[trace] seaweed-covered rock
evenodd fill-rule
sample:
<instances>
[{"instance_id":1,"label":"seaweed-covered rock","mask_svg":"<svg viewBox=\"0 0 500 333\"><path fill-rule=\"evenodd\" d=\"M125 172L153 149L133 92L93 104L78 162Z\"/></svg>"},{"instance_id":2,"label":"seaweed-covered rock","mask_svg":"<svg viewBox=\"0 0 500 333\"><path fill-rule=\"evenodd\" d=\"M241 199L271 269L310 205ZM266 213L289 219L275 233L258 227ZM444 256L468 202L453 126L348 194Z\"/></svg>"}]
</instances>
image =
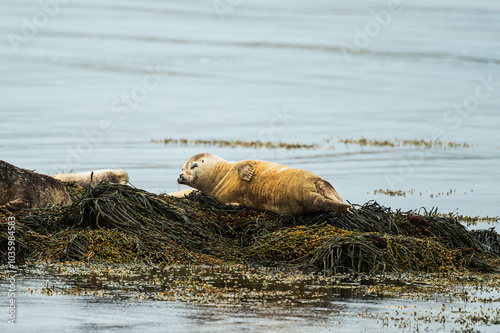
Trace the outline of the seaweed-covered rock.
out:
<instances>
[{"instance_id":1,"label":"seaweed-covered rock","mask_svg":"<svg viewBox=\"0 0 500 333\"><path fill-rule=\"evenodd\" d=\"M291 267L310 270L336 273L355 272L383 272L406 271L437 272L463 270L489 271L497 269L500 256L498 245L500 237L494 230L469 231L454 218L438 216L436 211L395 211L372 202L354 206L353 215L325 212L302 216L281 215L231 207L218 203L214 198L192 193L186 198L176 198L152 193L125 185L104 183L83 189L70 189L74 200L71 206L38 210L24 210L16 212L16 239L19 259L73 260L110 262L187 263L193 264L252 263L269 266ZM5 261L8 240L7 219L12 213L4 210L0 215L0 250Z\"/></svg>"}]
</instances>

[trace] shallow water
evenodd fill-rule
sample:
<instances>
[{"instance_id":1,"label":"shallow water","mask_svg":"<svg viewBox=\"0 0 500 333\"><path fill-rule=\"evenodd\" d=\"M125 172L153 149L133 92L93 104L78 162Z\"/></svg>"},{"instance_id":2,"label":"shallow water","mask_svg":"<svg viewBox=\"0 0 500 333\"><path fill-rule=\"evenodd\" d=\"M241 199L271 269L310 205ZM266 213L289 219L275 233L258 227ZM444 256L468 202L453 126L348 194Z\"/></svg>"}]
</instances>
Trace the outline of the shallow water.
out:
<instances>
[{"instance_id":1,"label":"shallow water","mask_svg":"<svg viewBox=\"0 0 500 333\"><path fill-rule=\"evenodd\" d=\"M498 216L500 165L500 42L500 3L492 1L402 1L399 10L394 10L388 1L364 0L353 3L323 0L307 1L167 1L139 0L69 1L43 8L37 0L4 0L0 2L0 34L4 38L0 48L0 158L21 167L49 174L105 168L125 168L133 185L156 193L177 191L176 178L185 160L198 152L211 152L230 160L257 158L308 169L331 181L343 199L355 204L373 200L387 206L408 210L423 207L469 215ZM144 328L149 322L187 325L169 329L211 330L205 318L213 316L213 310L172 303L108 303L66 296L48 299L42 296L25 300L31 329L50 327L49 312L78 332L98 327L113 330ZM153 144L150 139L172 138L225 139L319 143L321 147L314 150L266 150ZM257 327L249 324L258 315L245 309L240 312L230 308L228 316L216 330L248 327L248 331L291 329L277 310L267 319L259 319ZM339 138L384 140L418 139L475 144L472 148L364 147L339 143ZM311 320L291 313L296 331L319 330L320 311L310 310ZM413 195L397 198L373 193L379 189L415 191ZM82 317L70 309L69 304L86 311ZM121 308L131 308L132 315L123 319ZM364 38L358 29L369 32Z\"/></svg>"},{"instance_id":2,"label":"shallow water","mask_svg":"<svg viewBox=\"0 0 500 333\"><path fill-rule=\"evenodd\" d=\"M498 39L500 5L493 1L413 2L403 1L397 11L385 1L366 1L350 4L321 0L280 3L271 1L73 1L44 9L35 1L4 0L0 5L2 14L0 30L6 41L0 49L1 128L0 155L2 159L22 167L49 174L105 168L122 168L129 172L132 183L137 187L156 192L177 191L176 177L185 160L196 153L206 151L215 153L229 160L260 158L308 169L331 181L345 200L360 204L372 198L385 205L406 209L437 206L443 212L457 211L467 215L498 216L500 144L499 44ZM323 148L312 151L261 150L203 147L161 146L149 141L169 137L195 139L228 139L320 143L331 138L335 150ZM338 138L360 139L435 139L479 145L469 149L362 149L337 143ZM403 198L394 198L372 194L376 189L413 190L424 194ZM430 199L430 195L451 190L457 194ZM467 105L462 111L451 108L456 103ZM359 31L369 32L363 39Z\"/></svg>"},{"instance_id":3,"label":"shallow water","mask_svg":"<svg viewBox=\"0 0 500 333\"><path fill-rule=\"evenodd\" d=\"M461 282L447 292L433 291L436 285L447 285L437 277L418 276L410 279L416 285L421 284L430 291L422 290L420 294L401 289L388 290L410 283L403 280L381 280L377 282L367 279L349 281L321 279L312 276L284 275L271 271L263 281L257 272L241 274L234 271L209 267L202 269L187 269L172 268L137 271L119 268L122 274L110 273L110 267L88 268L86 273L59 265L51 268L42 265L18 275L16 282L16 326L0 321L1 331L14 332L134 332L138 330L146 332L232 332L236 331L255 332L420 332L423 328L427 331L460 332L497 332L500 312L497 306L498 285L494 288L485 287L475 291L476 285L466 285ZM370 291L370 287L378 284L387 285L385 297ZM0 280L2 300L9 299L4 291L8 288L7 280Z\"/></svg>"}]
</instances>

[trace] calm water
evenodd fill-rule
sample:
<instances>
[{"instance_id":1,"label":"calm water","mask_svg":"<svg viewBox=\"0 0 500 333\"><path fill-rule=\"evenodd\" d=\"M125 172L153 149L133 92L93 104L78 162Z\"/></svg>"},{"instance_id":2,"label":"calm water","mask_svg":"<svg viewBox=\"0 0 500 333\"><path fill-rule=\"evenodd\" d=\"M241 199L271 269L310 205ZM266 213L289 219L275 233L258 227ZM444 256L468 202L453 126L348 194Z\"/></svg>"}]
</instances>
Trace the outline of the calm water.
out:
<instances>
[{"instance_id":1,"label":"calm water","mask_svg":"<svg viewBox=\"0 0 500 333\"><path fill-rule=\"evenodd\" d=\"M484 216L499 216L500 150L500 3L496 1L401 1L398 9L385 0L363 0L351 3L327 0L301 1L243 0L168 1L138 0L62 1L52 5L26 0L0 0L0 117L0 159L46 174L104 168L123 168L129 173L132 185L154 192L177 191L176 177L185 160L198 152L211 152L230 160L257 158L308 169L331 181L344 200L360 204L372 199L394 208L439 207L439 211ZM315 150L263 150L165 145L152 144L151 139L171 138L226 139L320 143L322 147ZM472 148L422 150L416 147L370 148L338 143L339 138L414 139L450 141L477 145ZM404 198L372 194L376 189L415 190L416 194ZM69 303L87 308L90 318L95 308L68 296L53 306L64 307ZM196 315L204 310L175 304L178 317ZM170 304L137 304L137 315L151 306L162 313ZM118 320L118 307L110 310L110 326ZM45 302L42 296L28 306L35 307ZM63 323L76 320L70 312ZM190 325L201 330L203 320ZM452 195L435 195L452 190ZM227 329L236 323L229 321Z\"/></svg>"},{"instance_id":2,"label":"calm water","mask_svg":"<svg viewBox=\"0 0 500 333\"><path fill-rule=\"evenodd\" d=\"M315 284L309 280L292 283L271 279L265 284L257 280L251 281L243 279L233 272L229 276L215 269L210 273L200 271L187 277L185 272L169 270L165 280L148 277L149 273L123 277L117 276L106 278L98 273L90 280L88 273L75 276L54 277L49 270L39 268L16 282L16 326L9 325L5 320L0 321L0 329L4 332L209 332L382 332L386 333L415 332L498 332L498 324L486 325L480 321L474 323L471 318L498 318L498 288L475 290L458 285L457 294L451 293L446 296L430 293L421 296L403 292L400 296L383 298L350 289L359 287L359 283L345 284L340 288L330 282L316 280ZM247 291L243 293L233 292L238 296L234 300L224 299L207 303L153 300L159 294L171 287L181 298L204 283L219 288L234 286ZM81 291L85 288L96 295L69 295L60 291L76 288ZM4 291L9 287L6 281L0 280L0 299L8 300ZM259 296L255 295L273 291L288 293ZM42 291L47 287L58 291L48 295ZM493 300L493 302L476 301L481 298ZM465 295L469 291L469 297L465 299L456 295ZM428 287L441 283L434 280ZM421 282L425 277L421 276L416 279ZM258 292L251 297L252 290ZM386 285L393 286L394 281Z\"/></svg>"},{"instance_id":3,"label":"calm water","mask_svg":"<svg viewBox=\"0 0 500 333\"><path fill-rule=\"evenodd\" d=\"M331 181L344 199L354 203L375 199L388 206L407 209L438 206L441 211L475 215L498 215L500 164L500 39L500 3L489 1L402 2L397 11L385 1L365 1L349 4L338 1L208 1L72 1L43 9L36 1L2 0L0 28L3 41L0 51L1 126L0 158L22 167L49 174L105 168L124 168L135 186L156 192L177 191L176 177L184 161L200 151L213 152L229 160L259 158L308 169ZM331 138L335 150L260 151L228 148L161 146L149 141L169 137L195 139L229 139L319 143ZM366 149L338 144L338 138L369 139L438 139L480 145L471 149L444 150L439 148L426 151L416 148ZM424 194L403 198L391 198L372 194L375 189L415 190ZM429 195L456 189L456 194L431 199ZM464 108L453 109L454 104L465 104Z\"/></svg>"}]
</instances>

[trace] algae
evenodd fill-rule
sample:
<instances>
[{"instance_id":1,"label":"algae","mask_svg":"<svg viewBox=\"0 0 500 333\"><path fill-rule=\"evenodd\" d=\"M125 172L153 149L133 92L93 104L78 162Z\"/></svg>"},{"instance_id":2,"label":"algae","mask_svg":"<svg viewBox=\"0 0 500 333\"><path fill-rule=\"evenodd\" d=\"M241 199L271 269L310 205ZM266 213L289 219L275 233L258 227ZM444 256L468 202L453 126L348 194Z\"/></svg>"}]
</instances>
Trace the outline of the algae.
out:
<instances>
[{"instance_id":1,"label":"algae","mask_svg":"<svg viewBox=\"0 0 500 333\"><path fill-rule=\"evenodd\" d=\"M323 212L302 216L280 215L221 205L213 197L192 193L184 199L155 194L129 186L102 182L85 189L72 189L74 201L71 206L50 208L39 210L23 210L12 213L5 211L0 212L0 250L5 261L7 250L7 216L14 215L17 221L16 228L17 260L21 261L30 260L101 262L119 263L142 262L152 264L252 264L270 267L294 268L327 274L360 272L371 273L412 271L417 272L477 271L484 272L498 271L500 256L498 245L499 234L492 230L471 232L452 216L440 216L436 210L427 211L423 209L404 212L383 207L374 202L353 206L353 215Z\"/></svg>"},{"instance_id":2,"label":"algae","mask_svg":"<svg viewBox=\"0 0 500 333\"><path fill-rule=\"evenodd\" d=\"M303 144L299 143L260 141L225 140L221 139L203 140L194 140L170 138L163 139L152 139L150 142L160 144L174 144L186 146L206 146L229 147L233 148L238 147L260 149L317 149L321 148L334 149L332 142L342 143L348 145L357 145L363 147L367 146L372 147L416 147L424 149L438 148L445 149L470 148L475 148L479 146L477 145L464 142L447 142L436 140L412 139L406 139L382 140L361 138L359 139L344 138L340 139L327 139L320 143Z\"/></svg>"}]
</instances>

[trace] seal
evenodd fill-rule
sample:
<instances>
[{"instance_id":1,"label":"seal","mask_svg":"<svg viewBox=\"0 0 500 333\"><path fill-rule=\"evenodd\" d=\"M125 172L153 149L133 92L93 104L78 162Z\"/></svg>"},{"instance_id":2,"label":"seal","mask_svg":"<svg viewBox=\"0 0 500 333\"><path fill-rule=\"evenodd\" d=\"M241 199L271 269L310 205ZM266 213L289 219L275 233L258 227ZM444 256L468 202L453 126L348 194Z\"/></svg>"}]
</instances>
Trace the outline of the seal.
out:
<instances>
[{"instance_id":1,"label":"seal","mask_svg":"<svg viewBox=\"0 0 500 333\"><path fill-rule=\"evenodd\" d=\"M70 205L72 201L68 192L63 183L47 175L40 174L35 172L20 168L6 162L0 160L0 206L4 207L11 211L15 211L25 208L44 208L49 205Z\"/></svg>"},{"instance_id":2,"label":"seal","mask_svg":"<svg viewBox=\"0 0 500 333\"><path fill-rule=\"evenodd\" d=\"M71 173L57 174L51 177L64 182L71 182L79 186L83 187L87 187L92 186L101 181L105 181L113 183L126 184L129 180L128 174L123 170L104 169L100 170L78 173Z\"/></svg>"},{"instance_id":3,"label":"seal","mask_svg":"<svg viewBox=\"0 0 500 333\"><path fill-rule=\"evenodd\" d=\"M301 215L306 213L323 210L346 213L350 213L351 205L343 203L333 186L327 181L309 171L293 168L275 163L256 160L245 160L237 162L229 162L212 154L202 153L191 157L185 164L177 180L179 184L184 184L199 190L203 193L214 197L221 203L237 205L258 210L266 210L281 214Z\"/></svg>"},{"instance_id":4,"label":"seal","mask_svg":"<svg viewBox=\"0 0 500 333\"><path fill-rule=\"evenodd\" d=\"M193 189L186 189L188 190L183 190L174 192L172 193L168 193L167 196L170 196L179 198L183 198L187 196L191 193L197 191Z\"/></svg>"}]
</instances>

